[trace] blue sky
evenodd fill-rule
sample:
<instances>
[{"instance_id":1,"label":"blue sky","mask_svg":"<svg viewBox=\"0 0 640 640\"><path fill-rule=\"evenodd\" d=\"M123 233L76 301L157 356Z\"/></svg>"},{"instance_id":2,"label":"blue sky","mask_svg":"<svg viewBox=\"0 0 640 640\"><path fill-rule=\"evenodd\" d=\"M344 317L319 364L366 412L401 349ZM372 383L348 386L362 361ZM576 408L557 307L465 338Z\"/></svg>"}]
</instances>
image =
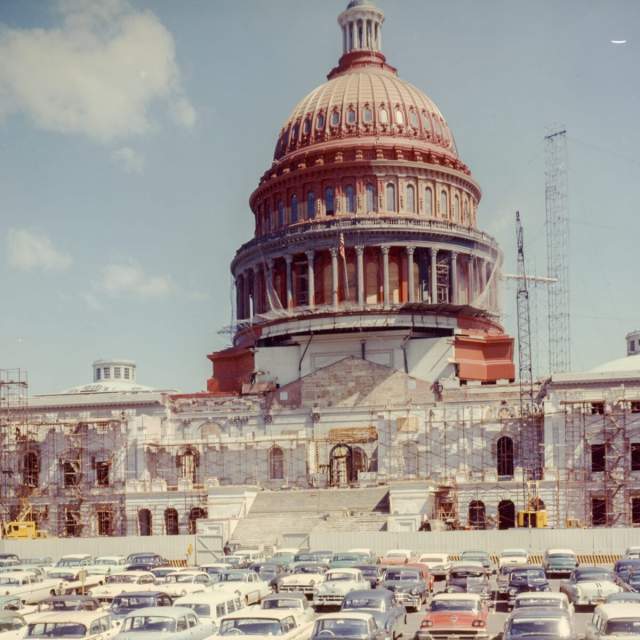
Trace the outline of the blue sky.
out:
<instances>
[{"instance_id":1,"label":"blue sky","mask_svg":"<svg viewBox=\"0 0 640 640\"><path fill-rule=\"evenodd\" d=\"M89 380L91 360L107 356L137 359L140 381L156 387L201 390L211 370L205 354L224 346L228 338L217 331L230 321L231 282L228 267L235 250L253 231L247 199L271 160L277 132L296 102L323 80L340 55L341 37L335 20L347 0L247 0L123 2L119 0L40 2L33 0L3 0L0 4L0 362L0 367L27 368L33 393L55 391ZM640 326L637 288L640 199L640 128L637 123L640 106L640 2L628 1L378 0L386 15L383 50L402 77L424 90L439 105L455 135L461 155L484 190L478 224L497 237L505 253L505 270L515 270L513 214L522 211L530 269L545 275L543 135L558 122L569 130L573 365L581 370L624 354L624 333ZM540 372L545 361L544 292L537 293L533 325L541 328L533 353ZM513 289L504 289L505 325L513 331ZM612 45L611 39L628 39L627 45Z\"/></svg>"}]
</instances>

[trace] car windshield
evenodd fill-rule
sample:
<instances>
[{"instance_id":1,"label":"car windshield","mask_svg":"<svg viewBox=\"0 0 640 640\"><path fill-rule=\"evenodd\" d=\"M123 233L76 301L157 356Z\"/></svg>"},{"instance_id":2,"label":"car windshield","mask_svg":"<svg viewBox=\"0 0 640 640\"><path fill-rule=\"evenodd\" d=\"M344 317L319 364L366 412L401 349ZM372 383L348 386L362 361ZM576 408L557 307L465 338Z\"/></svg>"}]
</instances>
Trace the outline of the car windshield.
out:
<instances>
[{"instance_id":1,"label":"car windshield","mask_svg":"<svg viewBox=\"0 0 640 640\"><path fill-rule=\"evenodd\" d=\"M22 583L21 582L20 578L16 577L12 577L11 575L6 574L4 575L0 575L0 584L5 585L19 585Z\"/></svg>"},{"instance_id":2,"label":"car windshield","mask_svg":"<svg viewBox=\"0 0 640 640\"><path fill-rule=\"evenodd\" d=\"M440 600L436 599L432 600L429 610L432 611L477 611L477 600L464 599L460 599L452 599Z\"/></svg>"},{"instance_id":3,"label":"car windshield","mask_svg":"<svg viewBox=\"0 0 640 640\"><path fill-rule=\"evenodd\" d=\"M327 581L343 581L354 580L355 576L351 573L335 572L331 572L327 574Z\"/></svg>"},{"instance_id":4,"label":"car windshield","mask_svg":"<svg viewBox=\"0 0 640 640\"><path fill-rule=\"evenodd\" d=\"M512 578L527 579L545 579L545 572L541 569L528 569L524 570L514 570L510 573Z\"/></svg>"},{"instance_id":5,"label":"car windshield","mask_svg":"<svg viewBox=\"0 0 640 640\"><path fill-rule=\"evenodd\" d=\"M609 571L601 570L583 570L575 573L576 581L613 581L613 576Z\"/></svg>"},{"instance_id":6,"label":"car windshield","mask_svg":"<svg viewBox=\"0 0 640 640\"><path fill-rule=\"evenodd\" d=\"M62 622L50 623L42 622L29 624L27 633L27 637L42 638L80 638L86 635L87 629L85 625L69 622Z\"/></svg>"},{"instance_id":7,"label":"car windshield","mask_svg":"<svg viewBox=\"0 0 640 640\"><path fill-rule=\"evenodd\" d=\"M488 560L486 556L482 554L472 553L463 553L461 556L462 559L468 561L484 562Z\"/></svg>"},{"instance_id":8,"label":"car windshield","mask_svg":"<svg viewBox=\"0 0 640 640\"><path fill-rule=\"evenodd\" d=\"M415 581L420 579L420 574L418 571L400 570L388 570L385 574L385 580L394 581Z\"/></svg>"},{"instance_id":9,"label":"car windshield","mask_svg":"<svg viewBox=\"0 0 640 640\"><path fill-rule=\"evenodd\" d=\"M296 555L295 558L296 561L312 561L316 559L315 554L309 553L302 553Z\"/></svg>"},{"instance_id":10,"label":"car windshield","mask_svg":"<svg viewBox=\"0 0 640 640\"><path fill-rule=\"evenodd\" d=\"M200 603L194 603L180 602L177 606L190 608L192 610L199 616L204 617L210 617L211 613L211 608L209 605Z\"/></svg>"},{"instance_id":11,"label":"car windshield","mask_svg":"<svg viewBox=\"0 0 640 640\"><path fill-rule=\"evenodd\" d=\"M61 567L71 567L87 565L88 559L73 558L64 558L59 560L56 564L56 566Z\"/></svg>"},{"instance_id":12,"label":"car windshield","mask_svg":"<svg viewBox=\"0 0 640 640\"><path fill-rule=\"evenodd\" d=\"M384 611L384 599L372 597L371 598L363 597L358 597L356 598L346 598L343 603L342 608L345 609L363 609L379 611Z\"/></svg>"},{"instance_id":13,"label":"car windshield","mask_svg":"<svg viewBox=\"0 0 640 640\"><path fill-rule=\"evenodd\" d=\"M640 583L640 572L635 572L628 575L627 581L629 584L633 584L636 585Z\"/></svg>"},{"instance_id":14,"label":"car windshield","mask_svg":"<svg viewBox=\"0 0 640 640\"><path fill-rule=\"evenodd\" d=\"M302 565L295 567L293 573L296 574L318 573L322 573L322 568L317 565Z\"/></svg>"},{"instance_id":15,"label":"car windshield","mask_svg":"<svg viewBox=\"0 0 640 640\"><path fill-rule=\"evenodd\" d=\"M505 550L500 554L502 558L507 557L528 557L528 553L526 551L522 550Z\"/></svg>"},{"instance_id":16,"label":"car windshield","mask_svg":"<svg viewBox=\"0 0 640 640\"><path fill-rule=\"evenodd\" d=\"M609 620L606 625L606 635L619 634L633 634L634 636L640 634L640 618L630 619L632 618L624 618L626 619Z\"/></svg>"},{"instance_id":17,"label":"car windshield","mask_svg":"<svg viewBox=\"0 0 640 640\"><path fill-rule=\"evenodd\" d=\"M476 570L472 569L467 569L463 570L455 570L451 571L450 576L457 579L462 578L481 578L485 576L484 572L480 569Z\"/></svg>"},{"instance_id":18,"label":"car windshield","mask_svg":"<svg viewBox=\"0 0 640 640\"><path fill-rule=\"evenodd\" d=\"M300 609L302 606L300 601L295 599L277 598L267 599L262 601L262 609Z\"/></svg>"},{"instance_id":19,"label":"car windshield","mask_svg":"<svg viewBox=\"0 0 640 640\"><path fill-rule=\"evenodd\" d=\"M117 565L121 564L121 562L115 559L109 558L97 558L94 563L96 565L104 565L108 566Z\"/></svg>"},{"instance_id":20,"label":"car windshield","mask_svg":"<svg viewBox=\"0 0 640 640\"><path fill-rule=\"evenodd\" d=\"M368 636L367 621L361 620L334 618L330 618L317 621L313 636L329 638L336 636L342 638L360 638Z\"/></svg>"},{"instance_id":21,"label":"car windshield","mask_svg":"<svg viewBox=\"0 0 640 640\"><path fill-rule=\"evenodd\" d=\"M248 618L226 619L221 622L219 633L221 635L282 635L283 631L279 619L252 618Z\"/></svg>"},{"instance_id":22,"label":"car windshield","mask_svg":"<svg viewBox=\"0 0 640 640\"><path fill-rule=\"evenodd\" d=\"M555 608L562 607L562 601L558 598L516 598L515 608L537 607L550 608Z\"/></svg>"},{"instance_id":23,"label":"car windshield","mask_svg":"<svg viewBox=\"0 0 640 640\"><path fill-rule=\"evenodd\" d=\"M128 632L175 632L176 628L176 620L170 617L150 615L148 616L131 616L126 618L121 630Z\"/></svg>"},{"instance_id":24,"label":"car windshield","mask_svg":"<svg viewBox=\"0 0 640 640\"><path fill-rule=\"evenodd\" d=\"M548 555L548 558L553 560L556 561L566 561L575 562L575 556L571 554L561 553L554 553Z\"/></svg>"},{"instance_id":25,"label":"car windshield","mask_svg":"<svg viewBox=\"0 0 640 640\"><path fill-rule=\"evenodd\" d=\"M75 574L71 572L62 570L55 571L51 571L47 574L49 578L55 578L60 579L64 581L71 582L77 579Z\"/></svg>"},{"instance_id":26,"label":"car windshield","mask_svg":"<svg viewBox=\"0 0 640 640\"><path fill-rule=\"evenodd\" d=\"M246 573L240 572L228 572L224 574L223 580L230 582L241 582L245 580Z\"/></svg>"},{"instance_id":27,"label":"car windshield","mask_svg":"<svg viewBox=\"0 0 640 640\"><path fill-rule=\"evenodd\" d=\"M333 561L341 562L350 561L357 562L360 558L360 556L356 554L350 553L352 554L334 554Z\"/></svg>"},{"instance_id":28,"label":"car windshield","mask_svg":"<svg viewBox=\"0 0 640 640\"><path fill-rule=\"evenodd\" d=\"M146 595L137 595L133 596L118 596L114 598L111 605L111 609L116 612L125 609L131 609L156 606L156 601L154 596Z\"/></svg>"},{"instance_id":29,"label":"car windshield","mask_svg":"<svg viewBox=\"0 0 640 640\"><path fill-rule=\"evenodd\" d=\"M533 635L538 636L543 635L555 638L568 638L570 634L570 629L569 624L566 619L548 618L523 618L512 620L510 628L510 633L512 637L520 637Z\"/></svg>"},{"instance_id":30,"label":"car windshield","mask_svg":"<svg viewBox=\"0 0 640 640\"><path fill-rule=\"evenodd\" d=\"M444 562L443 558L436 556L421 556L420 561L426 563L442 563Z\"/></svg>"},{"instance_id":31,"label":"car windshield","mask_svg":"<svg viewBox=\"0 0 640 640\"><path fill-rule=\"evenodd\" d=\"M136 583L138 576L133 574L129 575L125 574L120 574L116 575L107 576L105 580L106 584L127 584Z\"/></svg>"}]
</instances>

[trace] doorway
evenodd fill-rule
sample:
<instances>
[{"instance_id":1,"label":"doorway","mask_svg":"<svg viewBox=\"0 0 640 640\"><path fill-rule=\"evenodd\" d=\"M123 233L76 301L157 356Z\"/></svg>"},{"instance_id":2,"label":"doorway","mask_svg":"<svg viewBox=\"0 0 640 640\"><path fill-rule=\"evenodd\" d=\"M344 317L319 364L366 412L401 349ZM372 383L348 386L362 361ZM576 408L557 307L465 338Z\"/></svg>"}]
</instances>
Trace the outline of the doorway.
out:
<instances>
[{"instance_id":1,"label":"doorway","mask_svg":"<svg viewBox=\"0 0 640 640\"><path fill-rule=\"evenodd\" d=\"M353 453L351 447L345 444L338 444L331 449L330 456L330 475L329 482L330 486L345 486L352 482L354 478L353 467Z\"/></svg>"},{"instance_id":2,"label":"doorway","mask_svg":"<svg viewBox=\"0 0 640 640\"><path fill-rule=\"evenodd\" d=\"M514 503L509 500L503 500L498 505L498 529L509 529L515 527L516 516Z\"/></svg>"}]
</instances>

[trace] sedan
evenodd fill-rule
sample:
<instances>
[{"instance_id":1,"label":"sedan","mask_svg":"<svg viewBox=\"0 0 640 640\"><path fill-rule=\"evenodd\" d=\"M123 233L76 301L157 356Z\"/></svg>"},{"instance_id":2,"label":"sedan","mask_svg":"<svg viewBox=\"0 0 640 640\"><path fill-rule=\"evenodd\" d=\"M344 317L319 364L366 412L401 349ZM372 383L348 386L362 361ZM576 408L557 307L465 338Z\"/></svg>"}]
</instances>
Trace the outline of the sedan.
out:
<instances>
[{"instance_id":1,"label":"sedan","mask_svg":"<svg viewBox=\"0 0 640 640\"><path fill-rule=\"evenodd\" d=\"M26 621L24 617L18 613L4 612L0 612L0 640L20 640L24 635L26 628Z\"/></svg>"},{"instance_id":2,"label":"sedan","mask_svg":"<svg viewBox=\"0 0 640 640\"><path fill-rule=\"evenodd\" d=\"M489 572L492 572L492 561L490 556L486 551L471 550L467 551L463 551L460 557L461 561L466 562L477 562L481 563L484 569Z\"/></svg>"},{"instance_id":3,"label":"sedan","mask_svg":"<svg viewBox=\"0 0 640 640\"><path fill-rule=\"evenodd\" d=\"M416 640L432 640L445 637L488 638L487 627L488 609L482 598L478 594L448 593L439 593L434 596L415 636Z\"/></svg>"},{"instance_id":4,"label":"sedan","mask_svg":"<svg viewBox=\"0 0 640 640\"><path fill-rule=\"evenodd\" d=\"M375 619L378 628L384 630L394 639L401 635L397 628L406 621L407 617L405 608L396 602L392 593L385 589L352 591L345 597L340 611L352 613L364 613L371 614Z\"/></svg>"},{"instance_id":5,"label":"sedan","mask_svg":"<svg viewBox=\"0 0 640 640\"><path fill-rule=\"evenodd\" d=\"M610 594L620 592L624 589L616 583L616 579L611 571L595 566L586 566L575 569L572 573L568 581L563 581L560 586L560 591L565 593L576 608L580 606L594 606L598 604L603 603Z\"/></svg>"},{"instance_id":6,"label":"sedan","mask_svg":"<svg viewBox=\"0 0 640 640\"><path fill-rule=\"evenodd\" d=\"M510 607L512 607L518 594L529 592L551 592L551 587L541 566L527 565L519 567L513 567L510 573L507 593Z\"/></svg>"},{"instance_id":7,"label":"sedan","mask_svg":"<svg viewBox=\"0 0 640 640\"><path fill-rule=\"evenodd\" d=\"M423 603L427 600L429 592L429 586L418 569L401 567L391 567L386 570L381 585L384 588L394 592L396 601L403 604L407 608L417 611Z\"/></svg>"},{"instance_id":8,"label":"sedan","mask_svg":"<svg viewBox=\"0 0 640 640\"><path fill-rule=\"evenodd\" d=\"M533 608L517 609L510 615L505 624L503 636L503 640L519 640L524 637L541 638L545 637L557 640L573 640L576 636L570 614L559 609L542 608Z\"/></svg>"},{"instance_id":9,"label":"sedan","mask_svg":"<svg viewBox=\"0 0 640 640\"><path fill-rule=\"evenodd\" d=\"M216 632L213 623L201 621L194 612L184 607L141 608L125 618L116 637L119 640L156 640L160 634L164 640L203 640Z\"/></svg>"},{"instance_id":10,"label":"sedan","mask_svg":"<svg viewBox=\"0 0 640 640\"><path fill-rule=\"evenodd\" d=\"M372 589L376 588L383 578L384 570L380 565L376 564L360 564L355 566L352 568L358 569L362 572L363 576L368 580Z\"/></svg>"},{"instance_id":11,"label":"sedan","mask_svg":"<svg viewBox=\"0 0 640 640\"><path fill-rule=\"evenodd\" d=\"M317 620L313 628L310 640L332 640L332 638L366 640L389 640L390 636L388 631L379 628L374 618L371 614L363 613L356 613L338 612L340 613L322 615Z\"/></svg>"}]
</instances>

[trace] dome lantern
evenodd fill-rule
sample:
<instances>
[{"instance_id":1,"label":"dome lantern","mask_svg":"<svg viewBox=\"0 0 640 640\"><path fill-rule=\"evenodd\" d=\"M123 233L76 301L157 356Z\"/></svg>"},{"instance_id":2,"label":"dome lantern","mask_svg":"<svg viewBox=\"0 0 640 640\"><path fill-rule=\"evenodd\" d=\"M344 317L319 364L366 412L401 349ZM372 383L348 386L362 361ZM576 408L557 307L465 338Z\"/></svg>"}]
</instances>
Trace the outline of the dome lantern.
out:
<instances>
[{"instance_id":1,"label":"dome lantern","mask_svg":"<svg viewBox=\"0 0 640 640\"><path fill-rule=\"evenodd\" d=\"M343 38L343 55L356 51L366 51L381 52L382 44L382 25L384 21L384 13L369 0L350 0L346 10L339 15L338 22L342 30Z\"/></svg>"}]
</instances>

